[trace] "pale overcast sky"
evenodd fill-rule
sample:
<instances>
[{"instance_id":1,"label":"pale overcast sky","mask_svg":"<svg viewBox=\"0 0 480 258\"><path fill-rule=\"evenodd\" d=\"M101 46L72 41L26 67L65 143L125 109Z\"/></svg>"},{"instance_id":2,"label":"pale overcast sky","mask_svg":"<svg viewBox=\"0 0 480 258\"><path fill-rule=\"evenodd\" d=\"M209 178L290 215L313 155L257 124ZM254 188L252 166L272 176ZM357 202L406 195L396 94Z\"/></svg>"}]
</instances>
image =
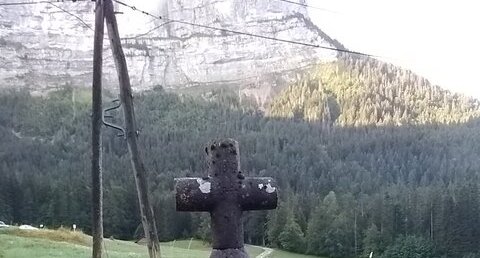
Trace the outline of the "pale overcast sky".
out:
<instances>
[{"instance_id":1,"label":"pale overcast sky","mask_svg":"<svg viewBox=\"0 0 480 258\"><path fill-rule=\"evenodd\" d=\"M344 44L349 49L392 58L386 61L406 67L427 78L432 82L446 88L480 98L480 1L468 0L306 0L309 5L327 9L333 12L310 9L310 16L321 29Z\"/></svg>"}]
</instances>

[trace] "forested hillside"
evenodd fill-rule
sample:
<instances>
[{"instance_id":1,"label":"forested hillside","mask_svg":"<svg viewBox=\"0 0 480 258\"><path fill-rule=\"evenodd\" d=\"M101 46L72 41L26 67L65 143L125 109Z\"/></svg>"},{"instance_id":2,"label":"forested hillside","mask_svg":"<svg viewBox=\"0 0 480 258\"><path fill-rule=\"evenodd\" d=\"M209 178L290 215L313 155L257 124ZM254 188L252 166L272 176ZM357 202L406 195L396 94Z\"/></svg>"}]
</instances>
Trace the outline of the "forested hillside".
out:
<instances>
[{"instance_id":1,"label":"forested hillside","mask_svg":"<svg viewBox=\"0 0 480 258\"><path fill-rule=\"evenodd\" d=\"M452 123L465 122L472 118L480 115L480 101L461 95L452 93L430 84L428 80L409 71L374 59L363 59L351 57L344 57L337 62L327 63L314 68L297 83L292 85L278 96L274 100L270 105L269 114L274 117L283 117L294 118L346 126L379 125L397 125L435 123Z\"/></svg>"},{"instance_id":2,"label":"forested hillside","mask_svg":"<svg viewBox=\"0 0 480 258\"><path fill-rule=\"evenodd\" d=\"M280 205L276 211L251 212L246 217L246 242L269 245L292 251L336 257L351 257L372 252L389 257L405 257L397 254L421 253L422 257L474 257L480 250L480 198L479 194L480 154L480 124L477 118L477 102L431 87L424 79L415 84L419 77L384 65L378 73L366 68L370 63L346 63L322 66L318 73L282 93L273 102L267 116L227 92L216 92L207 100L167 93L158 88L135 96L136 111L141 130L139 136L149 174L150 188L161 240L169 240L194 236L209 239L209 218L207 214L176 213L173 186L175 177L203 175L206 168L203 148L212 138L231 137L240 141L242 170L251 175L273 176L280 185ZM52 227L75 223L88 233L90 229L90 94L69 88L41 97L33 97L21 91L0 94L0 219L7 222L42 224ZM104 149L105 225L106 235L124 239L132 239L140 222L134 182L125 142L109 129L104 129ZM397 79L403 72L405 79Z\"/></svg>"}]
</instances>

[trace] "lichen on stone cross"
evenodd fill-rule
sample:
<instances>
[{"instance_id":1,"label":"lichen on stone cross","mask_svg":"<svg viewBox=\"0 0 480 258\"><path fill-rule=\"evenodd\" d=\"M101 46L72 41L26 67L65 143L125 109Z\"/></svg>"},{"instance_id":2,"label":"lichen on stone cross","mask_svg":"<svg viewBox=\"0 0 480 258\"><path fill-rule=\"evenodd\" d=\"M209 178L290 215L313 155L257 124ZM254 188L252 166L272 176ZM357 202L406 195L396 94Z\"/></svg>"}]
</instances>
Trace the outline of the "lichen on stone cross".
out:
<instances>
[{"instance_id":1,"label":"lichen on stone cross","mask_svg":"<svg viewBox=\"0 0 480 258\"><path fill-rule=\"evenodd\" d=\"M176 205L177 211L201 212L209 212L211 216L213 248L210 258L245 258L249 257L244 248L242 215L243 211L276 209L277 205L277 186L274 180L268 177L245 177L240 170L240 159L238 142L232 139L228 139L220 141L213 141L206 149L208 168L208 176L201 178L176 178Z\"/></svg>"}]
</instances>

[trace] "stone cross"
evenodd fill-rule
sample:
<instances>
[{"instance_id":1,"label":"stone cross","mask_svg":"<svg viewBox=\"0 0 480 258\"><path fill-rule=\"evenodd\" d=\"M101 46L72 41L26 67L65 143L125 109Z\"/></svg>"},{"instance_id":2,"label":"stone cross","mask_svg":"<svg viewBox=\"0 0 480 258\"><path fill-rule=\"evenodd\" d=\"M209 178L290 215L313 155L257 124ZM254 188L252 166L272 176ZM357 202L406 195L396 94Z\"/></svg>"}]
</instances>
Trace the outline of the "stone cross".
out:
<instances>
[{"instance_id":1,"label":"stone cross","mask_svg":"<svg viewBox=\"0 0 480 258\"><path fill-rule=\"evenodd\" d=\"M207 155L208 171L208 176L201 178L176 178L176 211L185 211L210 212L213 237L213 250L210 258L249 258L244 248L244 235L242 219L242 211L275 209L277 205L277 186L273 179L268 177L245 177L240 170L240 159L238 143L232 139L228 139L217 142L213 142L205 150Z\"/></svg>"}]
</instances>

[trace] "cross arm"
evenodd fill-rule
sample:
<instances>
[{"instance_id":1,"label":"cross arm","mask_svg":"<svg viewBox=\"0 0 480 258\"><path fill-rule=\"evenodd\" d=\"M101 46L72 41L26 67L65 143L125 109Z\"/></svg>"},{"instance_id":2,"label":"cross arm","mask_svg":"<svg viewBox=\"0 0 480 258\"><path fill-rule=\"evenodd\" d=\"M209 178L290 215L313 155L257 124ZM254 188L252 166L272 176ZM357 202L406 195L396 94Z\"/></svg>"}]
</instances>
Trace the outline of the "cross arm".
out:
<instances>
[{"instance_id":1,"label":"cross arm","mask_svg":"<svg viewBox=\"0 0 480 258\"><path fill-rule=\"evenodd\" d=\"M278 187L276 183L272 178L268 177L246 177L243 181L239 196L241 205L243 210L262 210L275 209L277 206L277 202L278 198L277 193L277 189Z\"/></svg>"},{"instance_id":2,"label":"cross arm","mask_svg":"<svg viewBox=\"0 0 480 258\"><path fill-rule=\"evenodd\" d=\"M211 210L213 206L213 200L211 192L211 183L209 179L195 178L179 178L175 179L176 183L176 207L177 211L201 211L205 212Z\"/></svg>"}]
</instances>

